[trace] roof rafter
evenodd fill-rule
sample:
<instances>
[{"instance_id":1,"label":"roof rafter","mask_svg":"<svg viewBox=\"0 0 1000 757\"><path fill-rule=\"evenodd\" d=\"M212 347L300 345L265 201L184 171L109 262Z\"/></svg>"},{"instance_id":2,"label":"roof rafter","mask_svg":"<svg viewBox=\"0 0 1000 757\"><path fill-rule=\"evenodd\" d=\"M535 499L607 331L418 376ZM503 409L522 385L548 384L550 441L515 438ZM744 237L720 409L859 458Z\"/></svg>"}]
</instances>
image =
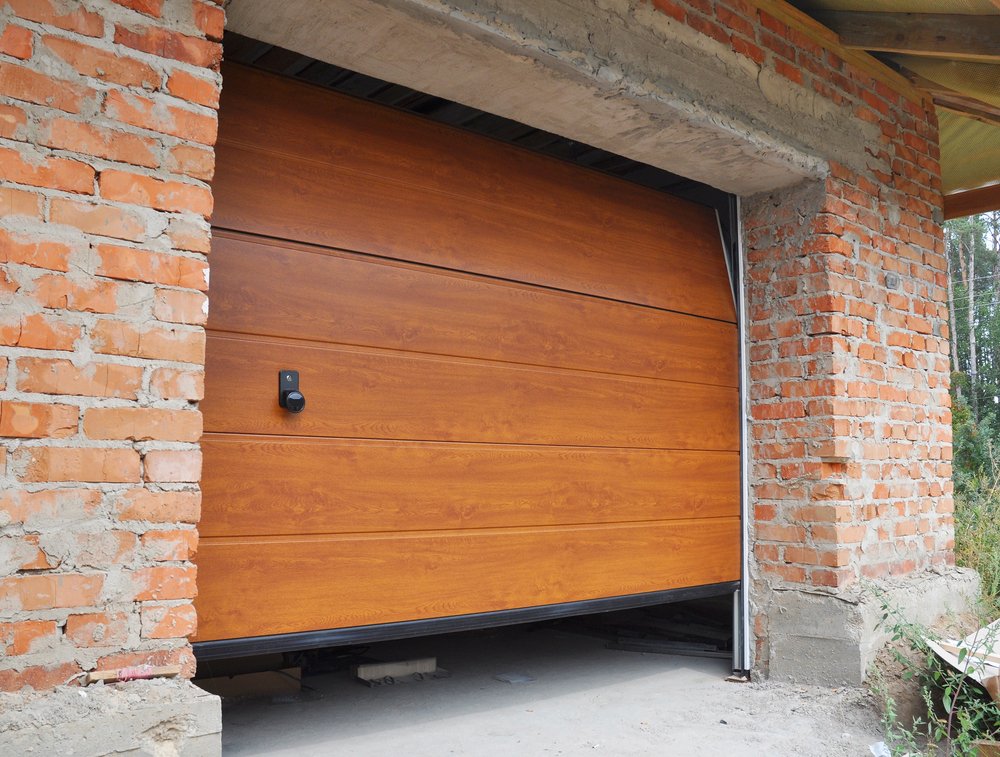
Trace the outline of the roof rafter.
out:
<instances>
[{"instance_id":1,"label":"roof rafter","mask_svg":"<svg viewBox=\"0 0 1000 757\"><path fill-rule=\"evenodd\" d=\"M969 96L939 84L920 75L905 67L901 67L900 71L916 86L930 93L934 103L937 107L993 125L1000 125L1000 107Z\"/></svg>"},{"instance_id":2,"label":"roof rafter","mask_svg":"<svg viewBox=\"0 0 1000 757\"><path fill-rule=\"evenodd\" d=\"M944 216L946 220L993 211L1000 210L1000 183L981 188L944 195Z\"/></svg>"},{"instance_id":3,"label":"roof rafter","mask_svg":"<svg viewBox=\"0 0 1000 757\"><path fill-rule=\"evenodd\" d=\"M1000 61L1000 15L979 16L952 14L862 12L849 11L816 11L813 16L838 34L841 44L848 48L984 61Z\"/></svg>"}]
</instances>

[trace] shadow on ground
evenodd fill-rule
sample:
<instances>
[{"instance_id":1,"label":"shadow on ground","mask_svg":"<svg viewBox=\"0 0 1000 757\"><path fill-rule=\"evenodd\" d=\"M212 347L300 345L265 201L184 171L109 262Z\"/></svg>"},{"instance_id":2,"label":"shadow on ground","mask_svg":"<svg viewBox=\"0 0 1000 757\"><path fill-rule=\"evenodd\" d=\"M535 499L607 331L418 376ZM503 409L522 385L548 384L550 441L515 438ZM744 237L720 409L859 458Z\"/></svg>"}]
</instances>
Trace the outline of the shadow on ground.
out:
<instances>
[{"instance_id":1,"label":"shadow on ground","mask_svg":"<svg viewBox=\"0 0 1000 757\"><path fill-rule=\"evenodd\" d=\"M353 680L347 670L306 677L301 697L231 701L224 704L223 751L233 755L647 755L862 755L881 736L871 700L860 690L766 684L733 684L724 680L730 669L726 660L605 650L602 639L546 628L516 627L491 631L427 637L372 646L367 655L385 660L435 656L452 677L369 688ZM506 683L495 678L506 673L534 679L523 683Z\"/></svg>"}]
</instances>

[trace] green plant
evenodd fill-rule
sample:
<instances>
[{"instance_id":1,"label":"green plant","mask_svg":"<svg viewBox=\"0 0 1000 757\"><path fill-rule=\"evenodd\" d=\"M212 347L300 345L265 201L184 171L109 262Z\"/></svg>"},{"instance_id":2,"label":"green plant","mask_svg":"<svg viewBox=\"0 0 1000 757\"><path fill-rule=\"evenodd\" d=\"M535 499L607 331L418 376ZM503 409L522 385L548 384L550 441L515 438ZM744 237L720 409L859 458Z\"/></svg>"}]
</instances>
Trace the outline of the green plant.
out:
<instances>
[{"instance_id":1,"label":"green plant","mask_svg":"<svg viewBox=\"0 0 1000 757\"><path fill-rule=\"evenodd\" d=\"M1000 615L1000 464L990 448L987 464L975 471L965 475L963 488L955 496L955 551L957 564L977 570L981 576L983 609L988 617L994 618Z\"/></svg>"},{"instance_id":2,"label":"green plant","mask_svg":"<svg viewBox=\"0 0 1000 757\"><path fill-rule=\"evenodd\" d=\"M968 674L955 669L940 659L927 642L937 638L928 629L908 621L889 603L884 595L879 595L883 612L881 626L890 631L893 644L890 649L903 670L902 677L919 685L926 708L926 717L918 717L910 724L900 724L896 715L896 705L883 683L876 687L876 693L881 693L884 701L883 721L886 743L893 755L943 754L958 757L975 757L974 740L1000 737L1000 709ZM960 667L968 665L974 671L971 661L979 650L993 647L997 633L983 639L970 652L963 649L958 655Z\"/></svg>"}]
</instances>

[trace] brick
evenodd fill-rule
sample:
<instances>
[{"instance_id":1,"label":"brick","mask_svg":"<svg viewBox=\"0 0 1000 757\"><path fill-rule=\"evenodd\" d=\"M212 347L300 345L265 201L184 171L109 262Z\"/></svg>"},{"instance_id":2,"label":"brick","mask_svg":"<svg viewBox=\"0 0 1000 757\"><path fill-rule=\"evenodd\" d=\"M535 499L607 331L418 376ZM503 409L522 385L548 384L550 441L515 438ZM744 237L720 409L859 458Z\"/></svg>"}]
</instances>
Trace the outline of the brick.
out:
<instances>
[{"instance_id":1,"label":"brick","mask_svg":"<svg viewBox=\"0 0 1000 757\"><path fill-rule=\"evenodd\" d=\"M803 542L805 538L806 532L804 528L800 526L770 524L768 525L758 525L755 532L758 540L796 543Z\"/></svg>"},{"instance_id":2,"label":"brick","mask_svg":"<svg viewBox=\"0 0 1000 757\"><path fill-rule=\"evenodd\" d=\"M141 569L134 572L132 578L135 591L133 597L135 601L192 599L196 594L196 567L155 566Z\"/></svg>"},{"instance_id":3,"label":"brick","mask_svg":"<svg viewBox=\"0 0 1000 757\"><path fill-rule=\"evenodd\" d=\"M9 692L19 691L25 688L37 690L49 690L67 683L81 672L79 665L73 662L65 662L48 665L31 666L21 669L12 669L0 670L0 691Z\"/></svg>"},{"instance_id":4,"label":"brick","mask_svg":"<svg viewBox=\"0 0 1000 757\"><path fill-rule=\"evenodd\" d=\"M815 585L820 586L840 587L845 586L852 582L849 574L845 571L823 570L813 570L810 575L810 582Z\"/></svg>"},{"instance_id":5,"label":"brick","mask_svg":"<svg viewBox=\"0 0 1000 757\"><path fill-rule=\"evenodd\" d=\"M167 81L167 89L171 95L190 102L209 107L217 108L219 104L220 86L216 80L194 75L186 71L178 70L171 73Z\"/></svg>"},{"instance_id":6,"label":"brick","mask_svg":"<svg viewBox=\"0 0 1000 757\"><path fill-rule=\"evenodd\" d=\"M188 678L193 677L195 670L195 660L189 645L177 648L124 652L109 655L99 658L97 662L97 669L117 669L125 667L137 667L146 665L155 666L181 665L181 676Z\"/></svg>"},{"instance_id":7,"label":"brick","mask_svg":"<svg viewBox=\"0 0 1000 757\"><path fill-rule=\"evenodd\" d=\"M76 70L81 75L126 86L154 89L160 86L162 76L149 65L138 60L121 55L119 51L112 52L76 41L60 37L46 36L41 39L46 47Z\"/></svg>"},{"instance_id":8,"label":"brick","mask_svg":"<svg viewBox=\"0 0 1000 757\"><path fill-rule=\"evenodd\" d=\"M0 648L6 656L25 655L52 646L59 641L60 633L56 622L52 620L26 620L0 623Z\"/></svg>"},{"instance_id":9,"label":"brick","mask_svg":"<svg viewBox=\"0 0 1000 757\"><path fill-rule=\"evenodd\" d=\"M25 67L4 63L0 68L0 95L73 113L79 113L86 99L94 97L96 92L88 87L58 79Z\"/></svg>"},{"instance_id":10,"label":"brick","mask_svg":"<svg viewBox=\"0 0 1000 757\"><path fill-rule=\"evenodd\" d=\"M0 495L0 523L20 526L27 530L47 529L64 526L67 521L84 521L94 516L101 501L101 492L91 489L76 489L67 488L34 492L8 490Z\"/></svg>"},{"instance_id":11,"label":"brick","mask_svg":"<svg viewBox=\"0 0 1000 757\"><path fill-rule=\"evenodd\" d=\"M174 181L165 180L143 175L109 169L102 172L99 181L100 192L102 197L109 200L141 205L165 211L180 212L193 212L207 217L212 214L212 194L209 189L197 185Z\"/></svg>"},{"instance_id":12,"label":"brick","mask_svg":"<svg viewBox=\"0 0 1000 757\"><path fill-rule=\"evenodd\" d=\"M141 441L151 440L195 442L200 438L202 431L201 413L197 411L190 411L144 408L89 408L84 415L84 432L89 439L117 439Z\"/></svg>"},{"instance_id":13,"label":"brick","mask_svg":"<svg viewBox=\"0 0 1000 757\"><path fill-rule=\"evenodd\" d=\"M74 546L71 553L71 559L78 568L94 568L106 571L111 568L135 563L137 559L138 536L128 531L116 530L105 530L95 533L81 533L76 535Z\"/></svg>"},{"instance_id":14,"label":"brick","mask_svg":"<svg viewBox=\"0 0 1000 757\"><path fill-rule=\"evenodd\" d=\"M160 321L196 325L202 325L206 323L208 315L208 299L203 293L177 290L159 289L155 292L153 312L154 317Z\"/></svg>"},{"instance_id":15,"label":"brick","mask_svg":"<svg viewBox=\"0 0 1000 757\"><path fill-rule=\"evenodd\" d=\"M41 144L51 147L71 151L128 164L147 167L156 167L159 162L154 152L157 146L156 141L150 138L65 118L55 118L49 123L48 128L40 139Z\"/></svg>"},{"instance_id":16,"label":"brick","mask_svg":"<svg viewBox=\"0 0 1000 757\"><path fill-rule=\"evenodd\" d=\"M727 29L720 25L699 16L689 14L686 19L686 23L697 31L704 35L712 38L723 45L728 47L729 43L730 35Z\"/></svg>"},{"instance_id":17,"label":"brick","mask_svg":"<svg viewBox=\"0 0 1000 757\"><path fill-rule=\"evenodd\" d=\"M21 480L28 482L93 482L124 483L140 481L140 466L139 453L131 449L63 447L32 447L20 450L17 454L27 464Z\"/></svg>"},{"instance_id":18,"label":"brick","mask_svg":"<svg viewBox=\"0 0 1000 757\"><path fill-rule=\"evenodd\" d=\"M813 565L819 564L818 555L817 550L812 548L787 546L784 550L784 558L786 562Z\"/></svg>"},{"instance_id":19,"label":"brick","mask_svg":"<svg viewBox=\"0 0 1000 757\"><path fill-rule=\"evenodd\" d=\"M141 538L141 543L148 558L155 561L184 561L191 560L197 552L198 534L194 529L174 529L176 530L153 531L146 532Z\"/></svg>"},{"instance_id":20,"label":"brick","mask_svg":"<svg viewBox=\"0 0 1000 757\"><path fill-rule=\"evenodd\" d=\"M16 183L86 194L92 194L94 189L95 170L84 162L55 157L27 156L14 149L0 148L0 172L6 180Z\"/></svg>"},{"instance_id":21,"label":"brick","mask_svg":"<svg viewBox=\"0 0 1000 757\"><path fill-rule=\"evenodd\" d=\"M37 235L16 235L0 228L0 263L14 263L63 272L68 271L71 247L64 243L39 239Z\"/></svg>"},{"instance_id":22,"label":"brick","mask_svg":"<svg viewBox=\"0 0 1000 757\"><path fill-rule=\"evenodd\" d=\"M47 394L104 397L135 399L141 386L143 371L141 367L92 361L78 368L70 360L42 358L19 358L17 365L17 388L22 391Z\"/></svg>"},{"instance_id":23,"label":"brick","mask_svg":"<svg viewBox=\"0 0 1000 757\"><path fill-rule=\"evenodd\" d=\"M107 94L103 108L104 113L109 117L130 125L212 146L215 141L217 133L217 120L215 116L211 116L158 102L143 96L111 90Z\"/></svg>"},{"instance_id":24,"label":"brick","mask_svg":"<svg viewBox=\"0 0 1000 757\"><path fill-rule=\"evenodd\" d=\"M56 568L61 564L59 559L51 556L40 547L40 537L35 534L28 534L21 538L13 537L7 537L20 542L17 546L25 555L17 570L21 571L48 570Z\"/></svg>"},{"instance_id":25,"label":"brick","mask_svg":"<svg viewBox=\"0 0 1000 757\"><path fill-rule=\"evenodd\" d=\"M118 500L118 518L123 521L145 521L168 524L179 523L197 523L200 518L200 510L201 496L200 492L176 491L155 492L145 489L132 489L122 494Z\"/></svg>"},{"instance_id":26,"label":"brick","mask_svg":"<svg viewBox=\"0 0 1000 757\"><path fill-rule=\"evenodd\" d=\"M94 606L98 603L105 576L96 574L67 574L46 574L17 576L0 579L0 610L17 612Z\"/></svg>"},{"instance_id":27,"label":"brick","mask_svg":"<svg viewBox=\"0 0 1000 757\"><path fill-rule=\"evenodd\" d=\"M190 604L171 606L144 604L141 609L141 633L143 638L157 639L172 638L181 638L193 636L197 628L197 615L194 607Z\"/></svg>"},{"instance_id":28,"label":"brick","mask_svg":"<svg viewBox=\"0 0 1000 757\"><path fill-rule=\"evenodd\" d=\"M42 276L35 280L34 298L43 308L72 310L77 312L114 313L118 309L117 300L118 285L113 282L96 280L82 285L77 283L65 276L53 274Z\"/></svg>"},{"instance_id":29,"label":"brick","mask_svg":"<svg viewBox=\"0 0 1000 757\"><path fill-rule=\"evenodd\" d=\"M9 300L11 295L21 291L22 287L14 272L9 270L0 269L0 296Z\"/></svg>"},{"instance_id":30,"label":"brick","mask_svg":"<svg viewBox=\"0 0 1000 757\"><path fill-rule=\"evenodd\" d=\"M68 2L64 0L4 0L17 17L91 37L101 37L104 32L104 21L100 14L88 11L77 2Z\"/></svg>"},{"instance_id":31,"label":"brick","mask_svg":"<svg viewBox=\"0 0 1000 757\"><path fill-rule=\"evenodd\" d=\"M149 482L168 483L196 483L201 479L202 456L200 450L156 450L147 452L143 459L144 465L144 480Z\"/></svg>"},{"instance_id":32,"label":"brick","mask_svg":"<svg viewBox=\"0 0 1000 757\"><path fill-rule=\"evenodd\" d=\"M652 3L655 8L678 21L684 22L686 15L686 11L681 3L672 0L652 0Z\"/></svg>"},{"instance_id":33,"label":"brick","mask_svg":"<svg viewBox=\"0 0 1000 757\"><path fill-rule=\"evenodd\" d=\"M141 241L146 235L146 222L135 212L108 205L100 205L61 198L53 198L51 202L50 215L53 223L66 224L87 233L131 241Z\"/></svg>"},{"instance_id":34,"label":"brick","mask_svg":"<svg viewBox=\"0 0 1000 757\"><path fill-rule=\"evenodd\" d=\"M738 53L754 61L758 66L762 65L766 57L765 51L757 45L749 41L734 35L731 41L732 49Z\"/></svg>"},{"instance_id":35,"label":"brick","mask_svg":"<svg viewBox=\"0 0 1000 757\"><path fill-rule=\"evenodd\" d=\"M113 613L103 612L96 613L73 614L66 619L65 634L68 640L77 647L102 647L109 646L120 647L128 640L128 616L122 612Z\"/></svg>"},{"instance_id":36,"label":"brick","mask_svg":"<svg viewBox=\"0 0 1000 757\"><path fill-rule=\"evenodd\" d=\"M210 180L214 176L215 160L213 151L185 144L181 144L171 149L168 154L165 165L172 173L188 176L206 181Z\"/></svg>"},{"instance_id":37,"label":"brick","mask_svg":"<svg viewBox=\"0 0 1000 757\"><path fill-rule=\"evenodd\" d=\"M203 331L185 331L176 327L158 326L147 326L141 329L127 322L110 320L105 319L97 322L91 329L91 338L95 351L106 354L202 364L204 360L205 348L205 336Z\"/></svg>"},{"instance_id":38,"label":"brick","mask_svg":"<svg viewBox=\"0 0 1000 757\"><path fill-rule=\"evenodd\" d=\"M781 579L790 583L803 583L808 575L805 569L799 566L779 564L763 563L760 568L766 573L776 575Z\"/></svg>"},{"instance_id":39,"label":"brick","mask_svg":"<svg viewBox=\"0 0 1000 757\"><path fill-rule=\"evenodd\" d=\"M23 438L62 438L76 434L78 425L79 410L76 406L59 404L43 404L13 401L0 401L0 437Z\"/></svg>"},{"instance_id":40,"label":"brick","mask_svg":"<svg viewBox=\"0 0 1000 757\"><path fill-rule=\"evenodd\" d=\"M186 256L160 253L142 249L112 245L98 245L96 249L100 260L97 271L99 275L130 281L138 281L205 291L208 287L208 266L203 260Z\"/></svg>"},{"instance_id":41,"label":"brick","mask_svg":"<svg viewBox=\"0 0 1000 757\"><path fill-rule=\"evenodd\" d=\"M131 27L116 25L114 39L115 43L159 57L176 60L205 68L217 68L221 61L222 49L220 44L156 26L139 26Z\"/></svg>"},{"instance_id":42,"label":"brick","mask_svg":"<svg viewBox=\"0 0 1000 757\"><path fill-rule=\"evenodd\" d=\"M117 4L148 16L159 18L162 13L162 6L163 0L111 0Z\"/></svg>"},{"instance_id":43,"label":"brick","mask_svg":"<svg viewBox=\"0 0 1000 757\"><path fill-rule=\"evenodd\" d=\"M42 216L42 199L39 194L7 187L0 187L0 217L12 218L18 216L32 217L41 220Z\"/></svg>"},{"instance_id":44,"label":"brick","mask_svg":"<svg viewBox=\"0 0 1000 757\"><path fill-rule=\"evenodd\" d=\"M209 254L211 246L211 233L207 223L199 224L187 219L174 217L169 220L167 232L172 247L180 250Z\"/></svg>"},{"instance_id":45,"label":"brick","mask_svg":"<svg viewBox=\"0 0 1000 757\"><path fill-rule=\"evenodd\" d=\"M12 320L0 321L0 345L52 350L72 350L82 333L80 327L66 322L53 315L37 313L18 318L15 314Z\"/></svg>"},{"instance_id":46,"label":"brick","mask_svg":"<svg viewBox=\"0 0 1000 757\"><path fill-rule=\"evenodd\" d=\"M150 382L150 391L161 399L181 399L190 401L201 400L204 396L204 373L200 371L175 369L171 368L158 368L152 372Z\"/></svg>"},{"instance_id":47,"label":"brick","mask_svg":"<svg viewBox=\"0 0 1000 757\"><path fill-rule=\"evenodd\" d=\"M225 13L219 5L212 3L201 2L201 0L193 0L192 4L195 26L210 40L221 41L223 37L225 18Z\"/></svg>"},{"instance_id":48,"label":"brick","mask_svg":"<svg viewBox=\"0 0 1000 757\"><path fill-rule=\"evenodd\" d=\"M14 105L6 104L0 104L0 137L19 140L24 140L24 130L27 123L27 115L23 109Z\"/></svg>"},{"instance_id":49,"label":"brick","mask_svg":"<svg viewBox=\"0 0 1000 757\"><path fill-rule=\"evenodd\" d=\"M9 23L0 34L0 53L23 60L31 57L33 53L33 36L31 31L22 26Z\"/></svg>"}]
</instances>

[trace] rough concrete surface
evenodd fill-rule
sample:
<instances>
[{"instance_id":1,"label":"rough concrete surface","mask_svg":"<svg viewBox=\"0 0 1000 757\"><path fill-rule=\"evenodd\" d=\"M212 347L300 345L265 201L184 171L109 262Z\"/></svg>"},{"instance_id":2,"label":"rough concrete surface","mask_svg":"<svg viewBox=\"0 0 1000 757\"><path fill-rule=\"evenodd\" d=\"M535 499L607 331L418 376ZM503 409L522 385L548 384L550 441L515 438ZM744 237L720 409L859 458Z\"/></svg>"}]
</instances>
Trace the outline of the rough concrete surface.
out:
<instances>
[{"instance_id":1,"label":"rough concrete surface","mask_svg":"<svg viewBox=\"0 0 1000 757\"><path fill-rule=\"evenodd\" d=\"M751 755L758 757L790 755L841 756L868 754L868 745L881 739L878 720L869 697L858 688L828 688L769 683L726 683L729 661L605 650L603 640L552 629L511 628L497 631L433 637L373 646L367 654L382 660L434 655L452 677L369 688L351 680L346 670L303 679L308 688L296 699L224 701L223 750L232 755L565 755ZM535 679L524 683L505 683L495 676L516 680Z\"/></svg>"},{"instance_id":2,"label":"rough concrete surface","mask_svg":"<svg viewBox=\"0 0 1000 757\"><path fill-rule=\"evenodd\" d=\"M738 194L752 194L824 175L829 157L851 164L870 159L864 149L879 130L767 68L758 68L728 47L654 10L652 4L617 0L595 2L474 0L286 0L279 6L266 0L233 0L227 7L227 29L317 58L472 106L599 147Z\"/></svg>"},{"instance_id":3,"label":"rough concrete surface","mask_svg":"<svg viewBox=\"0 0 1000 757\"><path fill-rule=\"evenodd\" d=\"M773 680L802 681L832 685L858 685L863 681L870 665L891 634L882 626L883 604L894 609L910 621L930 626L949 613L962 614L974 603L979 592L979 574L969 569L954 568L861 587L849 594L834 596L817 591L789 590L775 591L768 610L769 672Z\"/></svg>"},{"instance_id":4,"label":"rough concrete surface","mask_svg":"<svg viewBox=\"0 0 1000 757\"><path fill-rule=\"evenodd\" d=\"M0 755L63 755L77 757L96 757L106 755L149 755L155 757L212 757L220 753L221 712L219 699L186 681L168 680L148 680L112 685L96 685L83 688L65 687L46 693L0 695Z\"/></svg>"}]
</instances>

